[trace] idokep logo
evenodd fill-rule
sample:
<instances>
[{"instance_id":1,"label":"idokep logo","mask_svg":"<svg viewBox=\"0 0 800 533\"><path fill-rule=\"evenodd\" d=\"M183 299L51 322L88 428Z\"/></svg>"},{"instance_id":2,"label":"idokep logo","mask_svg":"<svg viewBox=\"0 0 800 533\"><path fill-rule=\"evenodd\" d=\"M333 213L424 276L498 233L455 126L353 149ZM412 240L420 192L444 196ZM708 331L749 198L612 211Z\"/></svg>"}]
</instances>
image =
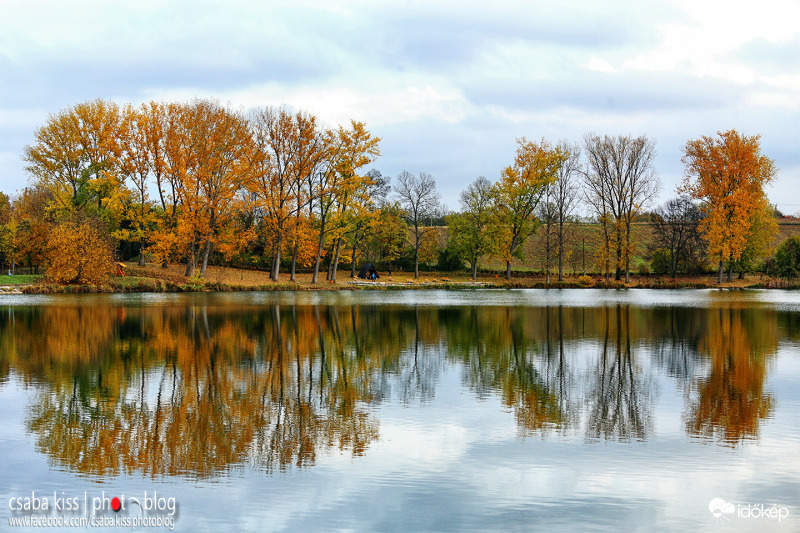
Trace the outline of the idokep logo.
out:
<instances>
[{"instance_id":1,"label":"idokep logo","mask_svg":"<svg viewBox=\"0 0 800 533\"><path fill-rule=\"evenodd\" d=\"M762 504L735 504L727 502L721 498L714 498L709 503L708 507L717 522L729 522L732 518L777 520L779 523L789 516L789 507L780 507L775 504L768 505Z\"/></svg>"},{"instance_id":2,"label":"idokep logo","mask_svg":"<svg viewBox=\"0 0 800 533\"><path fill-rule=\"evenodd\" d=\"M735 513L736 507L732 504L727 502L721 498L715 498L710 501L708 506L710 511L716 520L723 521L726 519L724 515Z\"/></svg>"}]
</instances>

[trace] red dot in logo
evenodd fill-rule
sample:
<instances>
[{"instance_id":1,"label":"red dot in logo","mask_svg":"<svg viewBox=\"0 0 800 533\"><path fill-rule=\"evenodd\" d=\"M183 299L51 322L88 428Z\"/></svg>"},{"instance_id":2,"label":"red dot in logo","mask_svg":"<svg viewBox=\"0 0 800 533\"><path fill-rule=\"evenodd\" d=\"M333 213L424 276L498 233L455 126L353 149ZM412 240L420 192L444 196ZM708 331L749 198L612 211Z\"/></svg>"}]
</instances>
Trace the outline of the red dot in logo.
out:
<instances>
[{"instance_id":1,"label":"red dot in logo","mask_svg":"<svg viewBox=\"0 0 800 533\"><path fill-rule=\"evenodd\" d=\"M120 511L121 506L121 502L119 498L115 497L114 497L111 502L112 509L116 512Z\"/></svg>"}]
</instances>

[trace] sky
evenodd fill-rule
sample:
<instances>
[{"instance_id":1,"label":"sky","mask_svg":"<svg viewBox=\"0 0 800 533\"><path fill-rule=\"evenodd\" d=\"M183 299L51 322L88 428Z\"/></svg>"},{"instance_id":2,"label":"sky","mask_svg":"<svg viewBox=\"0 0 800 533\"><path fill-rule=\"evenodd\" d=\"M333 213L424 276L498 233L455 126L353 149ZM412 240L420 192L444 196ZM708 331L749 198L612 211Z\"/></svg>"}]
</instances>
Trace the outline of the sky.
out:
<instances>
[{"instance_id":1,"label":"sky","mask_svg":"<svg viewBox=\"0 0 800 533\"><path fill-rule=\"evenodd\" d=\"M767 195L785 214L800 212L800 1L775 0L753 2L688 0L633 2L626 0L484 2L458 1L227 1L0 0L0 190L10 195L29 184L21 156L49 115L81 102L102 98L123 104L213 98L238 110L282 104L314 114L326 126L348 125L351 119L363 122L380 140L381 155L371 166L392 177L405 170L432 174L449 209L459 209L458 194L480 175L494 181L514 157L517 137L581 143L584 134L648 136L656 142L656 169L663 183L656 204L674 196L683 176L682 149L689 140L731 129L761 137L762 153L774 159L779 172Z\"/></svg>"}]
</instances>

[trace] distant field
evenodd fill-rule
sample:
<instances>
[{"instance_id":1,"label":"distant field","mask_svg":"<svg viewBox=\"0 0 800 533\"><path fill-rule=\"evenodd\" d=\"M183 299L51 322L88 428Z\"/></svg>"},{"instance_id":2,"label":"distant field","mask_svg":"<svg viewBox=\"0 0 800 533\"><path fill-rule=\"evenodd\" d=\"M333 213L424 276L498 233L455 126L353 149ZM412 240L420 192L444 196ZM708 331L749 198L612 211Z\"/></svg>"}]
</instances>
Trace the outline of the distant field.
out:
<instances>
[{"instance_id":1,"label":"distant field","mask_svg":"<svg viewBox=\"0 0 800 533\"><path fill-rule=\"evenodd\" d=\"M595 248L600 244L602 236L600 224L576 224L571 227L572 236L567 245L567 256L564 263L564 273L579 273L583 271L583 263L585 258L587 272L597 271L593 264ZM545 263L544 242L543 233L541 229L526 241L524 249L524 260L512 260L512 270L519 272L540 272L544 270ZM633 234L636 247L631 263L631 269L634 273L638 272L641 265L649 263L648 250L648 245L652 240L652 226L648 223L633 223ZM773 252L780 244L791 236L800 235L800 222L792 222L782 221L779 225L779 230L774 239L772 245ZM497 258L488 258L482 262L482 268L500 272L505 270L505 262ZM557 268L555 260L551 258L551 268L554 272Z\"/></svg>"}]
</instances>

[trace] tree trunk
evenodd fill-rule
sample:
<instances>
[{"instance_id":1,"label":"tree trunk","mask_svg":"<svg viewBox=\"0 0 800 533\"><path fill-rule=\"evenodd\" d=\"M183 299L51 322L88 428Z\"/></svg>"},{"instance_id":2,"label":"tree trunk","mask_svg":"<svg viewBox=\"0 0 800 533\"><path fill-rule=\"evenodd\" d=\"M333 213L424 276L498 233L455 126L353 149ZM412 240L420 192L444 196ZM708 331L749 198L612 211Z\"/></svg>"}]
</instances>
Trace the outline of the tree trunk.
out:
<instances>
[{"instance_id":1,"label":"tree trunk","mask_svg":"<svg viewBox=\"0 0 800 533\"><path fill-rule=\"evenodd\" d=\"M351 278L355 278L356 276L356 246L354 245L352 250L351 263Z\"/></svg>"},{"instance_id":2,"label":"tree trunk","mask_svg":"<svg viewBox=\"0 0 800 533\"><path fill-rule=\"evenodd\" d=\"M416 280L419 276L419 237L418 232L416 237L415 244L415 252L414 256L415 260L415 273L414 277Z\"/></svg>"},{"instance_id":3,"label":"tree trunk","mask_svg":"<svg viewBox=\"0 0 800 533\"><path fill-rule=\"evenodd\" d=\"M625 259L625 283L630 283L630 257L632 253L631 240L631 219L630 221L631 214L629 213L626 217L626 227L625 242L626 248ZM631 206L633 203L633 199L631 199Z\"/></svg>"},{"instance_id":4,"label":"tree trunk","mask_svg":"<svg viewBox=\"0 0 800 533\"><path fill-rule=\"evenodd\" d=\"M730 261L729 263L729 267L727 276L727 280L728 282L732 281L733 261Z\"/></svg>"},{"instance_id":5,"label":"tree trunk","mask_svg":"<svg viewBox=\"0 0 800 533\"><path fill-rule=\"evenodd\" d=\"M550 282L550 257L551 253L550 238L550 229L549 216L548 218L548 222L546 226L546 233L545 256L545 266L546 274L545 272L546 282L546 286L549 286Z\"/></svg>"},{"instance_id":6,"label":"tree trunk","mask_svg":"<svg viewBox=\"0 0 800 533\"><path fill-rule=\"evenodd\" d=\"M312 279L312 283L316 284L318 279L319 270L321 257L321 253L324 243L324 224L320 230L320 234L319 238L318 247Z\"/></svg>"},{"instance_id":7,"label":"tree trunk","mask_svg":"<svg viewBox=\"0 0 800 533\"><path fill-rule=\"evenodd\" d=\"M187 258L187 265L185 271L185 276L193 278L196 264L196 256L195 252L196 246L193 241L190 246L190 252Z\"/></svg>"},{"instance_id":8,"label":"tree trunk","mask_svg":"<svg viewBox=\"0 0 800 533\"><path fill-rule=\"evenodd\" d=\"M724 267L723 260L720 260L719 262L718 279L717 283L720 284L723 282L723 277Z\"/></svg>"},{"instance_id":9,"label":"tree trunk","mask_svg":"<svg viewBox=\"0 0 800 533\"><path fill-rule=\"evenodd\" d=\"M143 267L145 266L144 247L144 239L141 239L139 245L140 243L140 252L138 262L138 266Z\"/></svg>"},{"instance_id":10,"label":"tree trunk","mask_svg":"<svg viewBox=\"0 0 800 533\"><path fill-rule=\"evenodd\" d=\"M205 278L208 261L209 256L211 247L210 238L206 242L203 258L201 272L200 278Z\"/></svg>"},{"instance_id":11,"label":"tree trunk","mask_svg":"<svg viewBox=\"0 0 800 533\"><path fill-rule=\"evenodd\" d=\"M511 279L511 269L510 260L507 260L506 263L506 279L509 280Z\"/></svg>"},{"instance_id":12,"label":"tree trunk","mask_svg":"<svg viewBox=\"0 0 800 533\"><path fill-rule=\"evenodd\" d=\"M275 248L275 252L273 258L271 270L271 274L270 278L273 282L277 282L279 279L279 272L281 256L281 252L283 239L283 234L279 232Z\"/></svg>"},{"instance_id":13,"label":"tree trunk","mask_svg":"<svg viewBox=\"0 0 800 533\"><path fill-rule=\"evenodd\" d=\"M328 253L329 263L327 269L326 281L330 281L332 279L333 269L333 258L336 248L336 240L334 240L329 255Z\"/></svg>"},{"instance_id":14,"label":"tree trunk","mask_svg":"<svg viewBox=\"0 0 800 533\"><path fill-rule=\"evenodd\" d=\"M586 276L585 245L585 236L582 240L582 276Z\"/></svg>"},{"instance_id":15,"label":"tree trunk","mask_svg":"<svg viewBox=\"0 0 800 533\"><path fill-rule=\"evenodd\" d=\"M671 254L671 277L674 281L676 279L677 269L677 263L676 254L672 253Z\"/></svg>"},{"instance_id":16,"label":"tree trunk","mask_svg":"<svg viewBox=\"0 0 800 533\"><path fill-rule=\"evenodd\" d=\"M476 281L476 279L478 262L477 260L473 263L472 274L472 280L475 281Z\"/></svg>"},{"instance_id":17,"label":"tree trunk","mask_svg":"<svg viewBox=\"0 0 800 533\"><path fill-rule=\"evenodd\" d=\"M291 264L290 271L290 281L293 282L295 281L295 275L296 263L299 251L299 243L295 242Z\"/></svg>"},{"instance_id":18,"label":"tree trunk","mask_svg":"<svg viewBox=\"0 0 800 533\"><path fill-rule=\"evenodd\" d=\"M332 270L331 281L336 284L336 276L338 268L338 264L340 255L341 243L342 239L341 237L337 239L335 249L334 258L332 266Z\"/></svg>"}]
</instances>

